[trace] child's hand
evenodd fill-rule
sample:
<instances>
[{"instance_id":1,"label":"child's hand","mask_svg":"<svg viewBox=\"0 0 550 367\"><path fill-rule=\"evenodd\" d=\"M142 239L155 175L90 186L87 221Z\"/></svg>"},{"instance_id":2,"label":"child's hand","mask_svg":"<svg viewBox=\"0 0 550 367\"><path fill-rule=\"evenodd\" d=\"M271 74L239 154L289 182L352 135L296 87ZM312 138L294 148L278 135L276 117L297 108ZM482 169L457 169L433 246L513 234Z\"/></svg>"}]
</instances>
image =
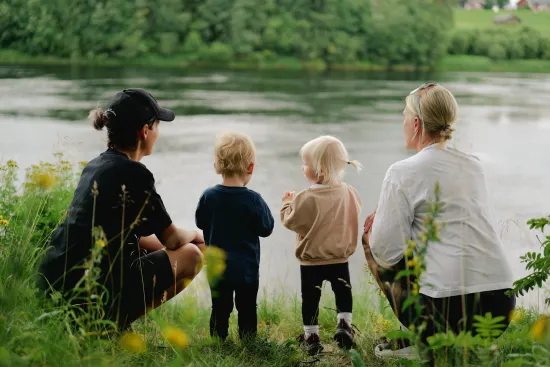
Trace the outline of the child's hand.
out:
<instances>
[{"instance_id":1,"label":"child's hand","mask_svg":"<svg viewBox=\"0 0 550 367\"><path fill-rule=\"evenodd\" d=\"M295 194L295 192L293 191L287 191L282 198L283 203L284 202L287 201L292 200Z\"/></svg>"}]
</instances>

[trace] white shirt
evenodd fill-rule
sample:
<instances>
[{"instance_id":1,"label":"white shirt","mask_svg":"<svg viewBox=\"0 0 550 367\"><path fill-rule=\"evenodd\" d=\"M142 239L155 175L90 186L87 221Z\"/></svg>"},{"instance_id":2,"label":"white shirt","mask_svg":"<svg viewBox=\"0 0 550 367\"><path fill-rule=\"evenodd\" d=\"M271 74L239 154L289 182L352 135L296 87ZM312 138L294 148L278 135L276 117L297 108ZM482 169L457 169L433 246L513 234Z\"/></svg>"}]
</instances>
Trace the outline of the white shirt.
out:
<instances>
[{"instance_id":1,"label":"white shirt","mask_svg":"<svg viewBox=\"0 0 550 367\"><path fill-rule=\"evenodd\" d=\"M413 239L420 245L419 234L424 229L423 220L428 213L428 204L434 200L434 191L436 180L440 185L440 200L443 204L441 212L435 221L442 224L439 230L440 242L429 243L426 256L426 271L421 275L419 292L433 298L440 298L500 289L512 288L513 278L512 272L504 254L503 247L495 228L487 191L484 171L477 157L462 152L450 147L441 148L432 144L410 158L397 162L390 167L383 182L381 193L372 229L370 243L372 254L377 263L383 267L389 267L398 263L404 255L407 239Z\"/></svg>"}]
</instances>

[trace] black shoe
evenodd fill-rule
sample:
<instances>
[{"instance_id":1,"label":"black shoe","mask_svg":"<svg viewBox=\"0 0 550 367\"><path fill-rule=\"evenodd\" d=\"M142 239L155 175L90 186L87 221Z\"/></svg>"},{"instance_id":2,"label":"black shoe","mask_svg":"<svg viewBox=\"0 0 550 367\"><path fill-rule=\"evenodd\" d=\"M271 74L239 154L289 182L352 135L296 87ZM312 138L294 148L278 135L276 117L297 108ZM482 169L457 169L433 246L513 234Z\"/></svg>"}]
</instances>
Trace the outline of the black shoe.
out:
<instances>
[{"instance_id":1,"label":"black shoe","mask_svg":"<svg viewBox=\"0 0 550 367\"><path fill-rule=\"evenodd\" d=\"M323 350L323 347L320 342L320 338L318 334L310 334L308 338L306 339L304 334L301 334L297 339L300 343L303 348L307 353L308 355L313 356L319 353Z\"/></svg>"},{"instance_id":2,"label":"black shoe","mask_svg":"<svg viewBox=\"0 0 550 367\"><path fill-rule=\"evenodd\" d=\"M339 347L343 349L351 349L354 345L354 332L351 326L342 318L338 323L336 332L334 336L334 340L338 343Z\"/></svg>"}]
</instances>

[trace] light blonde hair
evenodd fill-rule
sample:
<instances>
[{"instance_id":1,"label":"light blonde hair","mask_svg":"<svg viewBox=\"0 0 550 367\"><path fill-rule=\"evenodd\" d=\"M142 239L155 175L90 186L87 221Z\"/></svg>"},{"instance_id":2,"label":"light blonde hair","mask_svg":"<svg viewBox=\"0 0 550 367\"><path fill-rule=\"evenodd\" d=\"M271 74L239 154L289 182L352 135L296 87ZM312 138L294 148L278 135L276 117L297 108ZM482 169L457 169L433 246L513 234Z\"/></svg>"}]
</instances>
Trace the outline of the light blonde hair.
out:
<instances>
[{"instance_id":1,"label":"light blonde hair","mask_svg":"<svg viewBox=\"0 0 550 367\"><path fill-rule=\"evenodd\" d=\"M406 107L417 116L420 116L423 123L423 134L422 138L427 135L431 139L440 139L442 143L452 138L452 134L455 130L453 126L458 117L458 105L456 99L450 91L439 85L417 92L420 93L420 112L414 102L414 95L409 95L406 99Z\"/></svg>"},{"instance_id":2,"label":"light blonde hair","mask_svg":"<svg viewBox=\"0 0 550 367\"><path fill-rule=\"evenodd\" d=\"M256 151L253 141L249 136L243 133L233 132L227 132L218 136L215 145L215 160L214 165L216 170L224 176L241 175L246 173L251 163L254 163Z\"/></svg>"},{"instance_id":3,"label":"light blonde hair","mask_svg":"<svg viewBox=\"0 0 550 367\"><path fill-rule=\"evenodd\" d=\"M331 183L341 178L346 165L351 164L359 171L362 169L362 165L357 160L349 161L348 153L343 143L338 139L332 136L321 136L308 142L301 148L300 153L303 160L308 157L314 173L319 180L322 176L322 184Z\"/></svg>"}]
</instances>

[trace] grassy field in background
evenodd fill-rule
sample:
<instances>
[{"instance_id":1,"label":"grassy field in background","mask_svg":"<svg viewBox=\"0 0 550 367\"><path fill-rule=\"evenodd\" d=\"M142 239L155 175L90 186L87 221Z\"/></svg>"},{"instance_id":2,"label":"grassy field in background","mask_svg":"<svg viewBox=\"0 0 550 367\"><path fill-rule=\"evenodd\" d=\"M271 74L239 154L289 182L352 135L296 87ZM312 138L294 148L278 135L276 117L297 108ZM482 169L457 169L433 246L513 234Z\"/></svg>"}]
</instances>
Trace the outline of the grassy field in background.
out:
<instances>
[{"instance_id":1,"label":"grassy field in background","mask_svg":"<svg viewBox=\"0 0 550 367\"><path fill-rule=\"evenodd\" d=\"M499 29L520 29L524 26L530 27L550 37L550 12L534 12L531 10L501 11L497 13L490 10L469 10L457 9L455 12L455 28L458 29ZM494 24L493 20L497 16L503 14L512 14L521 19L521 24L499 25Z\"/></svg>"},{"instance_id":2,"label":"grassy field in background","mask_svg":"<svg viewBox=\"0 0 550 367\"><path fill-rule=\"evenodd\" d=\"M475 72L494 72L517 73L550 73L550 60L540 60L536 59L532 60L508 60L496 61L484 56L460 55L448 55L443 57L437 66L437 71L452 71Z\"/></svg>"}]
</instances>

